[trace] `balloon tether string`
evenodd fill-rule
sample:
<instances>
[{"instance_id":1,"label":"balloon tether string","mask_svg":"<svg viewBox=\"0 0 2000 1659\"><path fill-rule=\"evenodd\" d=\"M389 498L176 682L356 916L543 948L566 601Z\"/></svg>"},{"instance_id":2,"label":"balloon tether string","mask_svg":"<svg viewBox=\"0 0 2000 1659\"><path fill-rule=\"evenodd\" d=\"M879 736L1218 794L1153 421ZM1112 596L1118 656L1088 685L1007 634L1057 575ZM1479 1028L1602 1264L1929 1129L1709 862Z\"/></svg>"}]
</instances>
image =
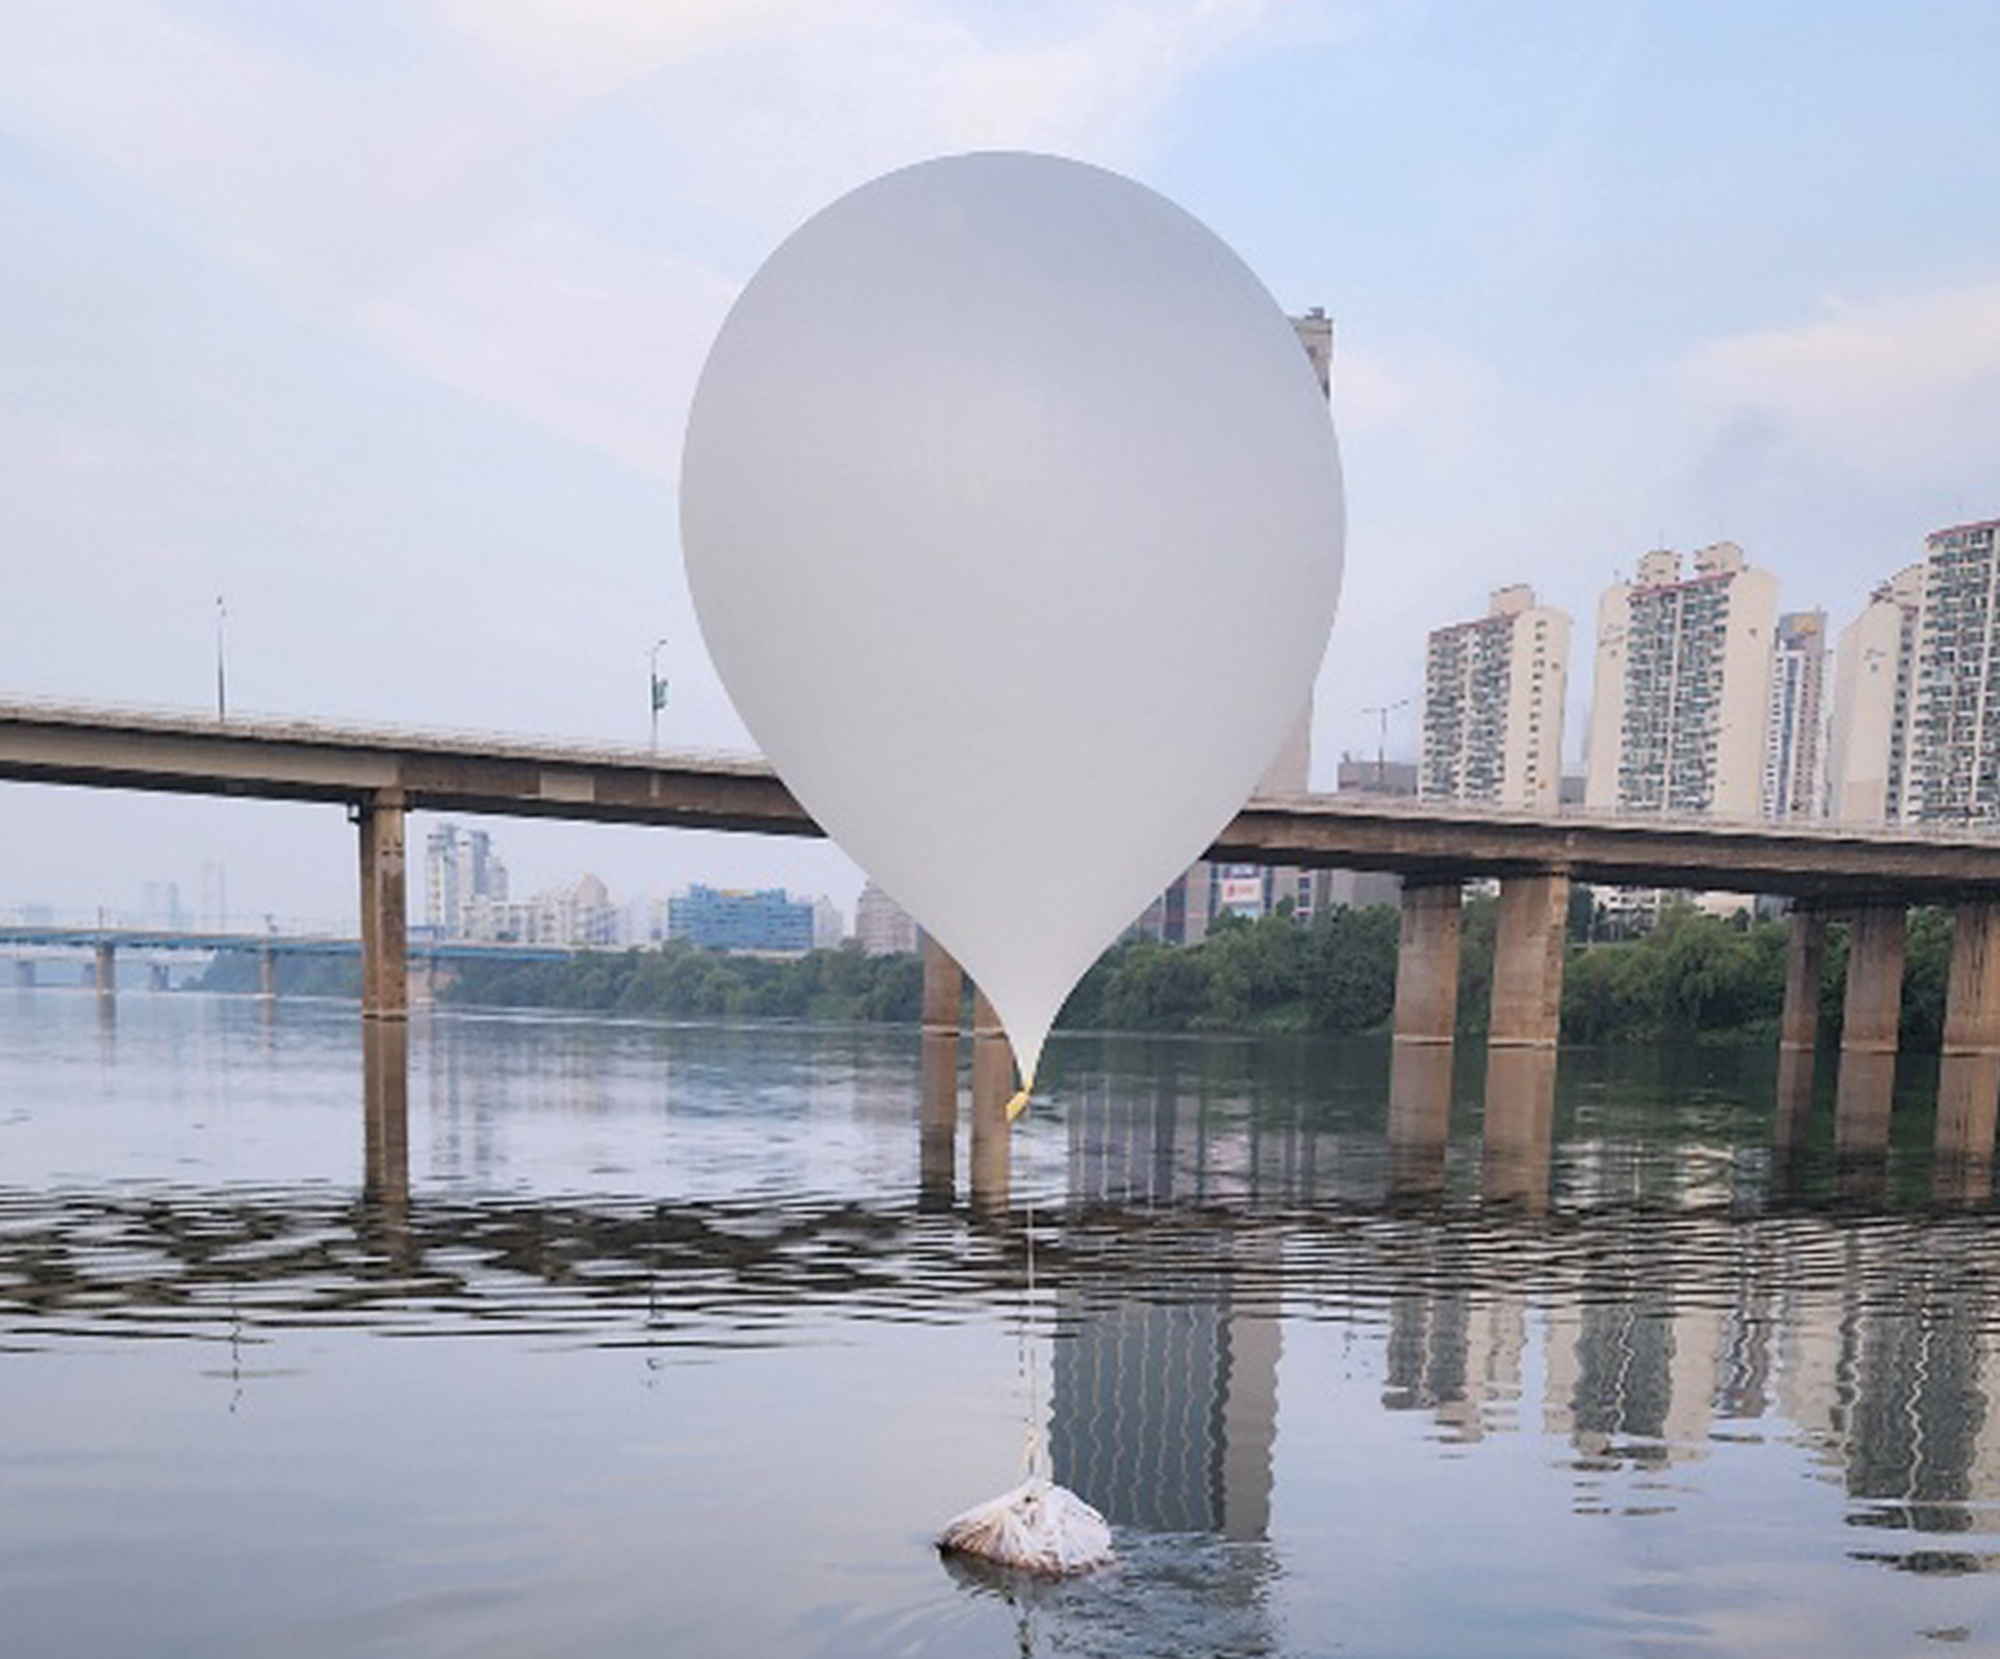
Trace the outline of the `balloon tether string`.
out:
<instances>
[{"instance_id":1,"label":"balloon tether string","mask_svg":"<svg viewBox=\"0 0 2000 1659\"><path fill-rule=\"evenodd\" d=\"M1026 1296L1023 1315L1023 1354L1028 1386L1027 1418L1024 1426L1023 1479L1049 1478L1040 1428L1039 1383L1039 1366L1033 1338L1037 1284L1036 1267L1035 1218L1032 1184L1028 1183L1024 1197L1026 1276ZM1032 1079L1027 1079L1018 1097L1024 1104L1032 1086Z\"/></svg>"}]
</instances>

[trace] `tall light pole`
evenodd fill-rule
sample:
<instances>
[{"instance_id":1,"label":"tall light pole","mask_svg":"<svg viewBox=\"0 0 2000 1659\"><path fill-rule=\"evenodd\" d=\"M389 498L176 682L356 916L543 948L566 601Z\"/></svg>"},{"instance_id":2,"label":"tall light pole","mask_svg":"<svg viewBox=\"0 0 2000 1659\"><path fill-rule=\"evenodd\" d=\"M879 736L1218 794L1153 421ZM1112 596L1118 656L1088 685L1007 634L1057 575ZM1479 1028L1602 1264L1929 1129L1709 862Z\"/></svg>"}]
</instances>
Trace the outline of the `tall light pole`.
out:
<instances>
[{"instance_id":1,"label":"tall light pole","mask_svg":"<svg viewBox=\"0 0 2000 1659\"><path fill-rule=\"evenodd\" d=\"M224 632L226 613L223 596L218 594L216 601L216 683L217 717L219 722L226 720L226 684L224 643Z\"/></svg>"},{"instance_id":2,"label":"tall light pole","mask_svg":"<svg viewBox=\"0 0 2000 1659\"><path fill-rule=\"evenodd\" d=\"M650 724L649 752L657 752L659 715L667 700L667 683L658 672L658 655L668 642L665 636L654 643L649 652L649 676Z\"/></svg>"},{"instance_id":3,"label":"tall light pole","mask_svg":"<svg viewBox=\"0 0 2000 1659\"><path fill-rule=\"evenodd\" d=\"M1406 697L1389 704L1364 708L1361 713L1379 715L1378 751L1376 781L1378 793L1386 793L1386 733L1389 715L1393 712L1409 706L1413 699Z\"/></svg>"}]
</instances>

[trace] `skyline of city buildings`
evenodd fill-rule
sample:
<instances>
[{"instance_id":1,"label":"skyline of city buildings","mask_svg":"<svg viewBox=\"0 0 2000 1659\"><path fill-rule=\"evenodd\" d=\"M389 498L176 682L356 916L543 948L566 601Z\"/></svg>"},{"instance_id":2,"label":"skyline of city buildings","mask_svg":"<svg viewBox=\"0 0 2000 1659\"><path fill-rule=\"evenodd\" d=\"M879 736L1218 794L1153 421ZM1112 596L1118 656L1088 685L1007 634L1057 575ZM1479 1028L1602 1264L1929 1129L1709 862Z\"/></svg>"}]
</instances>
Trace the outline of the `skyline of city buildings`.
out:
<instances>
[{"instance_id":1,"label":"skyline of city buildings","mask_svg":"<svg viewBox=\"0 0 2000 1659\"><path fill-rule=\"evenodd\" d=\"M642 894L619 907L599 876L586 872L573 882L521 898L510 897L507 870L488 832L445 821L433 827L425 840L426 923L438 937L485 943L511 943L586 948L656 945L668 938L684 939L705 948L793 953L838 946L846 934L840 908L824 896L792 895L779 888L745 892L695 884L665 899Z\"/></svg>"}]
</instances>

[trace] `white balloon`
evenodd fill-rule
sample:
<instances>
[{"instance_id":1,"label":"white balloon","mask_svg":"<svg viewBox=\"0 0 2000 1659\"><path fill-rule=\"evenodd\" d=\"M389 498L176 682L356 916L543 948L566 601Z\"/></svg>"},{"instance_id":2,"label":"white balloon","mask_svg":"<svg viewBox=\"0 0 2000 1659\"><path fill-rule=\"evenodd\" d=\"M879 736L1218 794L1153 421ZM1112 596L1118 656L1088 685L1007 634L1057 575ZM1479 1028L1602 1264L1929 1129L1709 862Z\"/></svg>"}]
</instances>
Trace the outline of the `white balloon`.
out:
<instances>
[{"instance_id":1,"label":"white balloon","mask_svg":"<svg viewBox=\"0 0 2000 1659\"><path fill-rule=\"evenodd\" d=\"M1306 704L1334 616L1342 565L1343 517L1338 451L1317 381L1286 317L1246 266L1202 224L1154 192L1104 170L1049 156L990 152L923 162L862 186L810 219L770 256L729 312L699 381L682 458L681 525L689 580L708 649L744 721L784 780L824 829L958 959L995 1004L1029 1084L1050 1026L1078 977L1239 810Z\"/></svg>"}]
</instances>

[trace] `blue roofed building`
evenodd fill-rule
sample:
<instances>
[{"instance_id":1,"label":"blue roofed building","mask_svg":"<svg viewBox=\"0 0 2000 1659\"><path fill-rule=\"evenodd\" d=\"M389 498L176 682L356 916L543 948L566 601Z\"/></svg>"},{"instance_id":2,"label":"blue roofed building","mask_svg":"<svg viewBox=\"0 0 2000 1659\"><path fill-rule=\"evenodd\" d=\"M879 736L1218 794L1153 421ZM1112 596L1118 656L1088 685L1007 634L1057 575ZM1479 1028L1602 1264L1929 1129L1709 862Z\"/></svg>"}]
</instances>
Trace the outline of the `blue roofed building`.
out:
<instances>
[{"instance_id":1,"label":"blue roofed building","mask_svg":"<svg viewBox=\"0 0 2000 1659\"><path fill-rule=\"evenodd\" d=\"M752 891L719 889L692 884L686 892L669 898L668 936L704 949L773 954L803 954L814 948L814 905L810 899L793 899L783 888Z\"/></svg>"}]
</instances>

